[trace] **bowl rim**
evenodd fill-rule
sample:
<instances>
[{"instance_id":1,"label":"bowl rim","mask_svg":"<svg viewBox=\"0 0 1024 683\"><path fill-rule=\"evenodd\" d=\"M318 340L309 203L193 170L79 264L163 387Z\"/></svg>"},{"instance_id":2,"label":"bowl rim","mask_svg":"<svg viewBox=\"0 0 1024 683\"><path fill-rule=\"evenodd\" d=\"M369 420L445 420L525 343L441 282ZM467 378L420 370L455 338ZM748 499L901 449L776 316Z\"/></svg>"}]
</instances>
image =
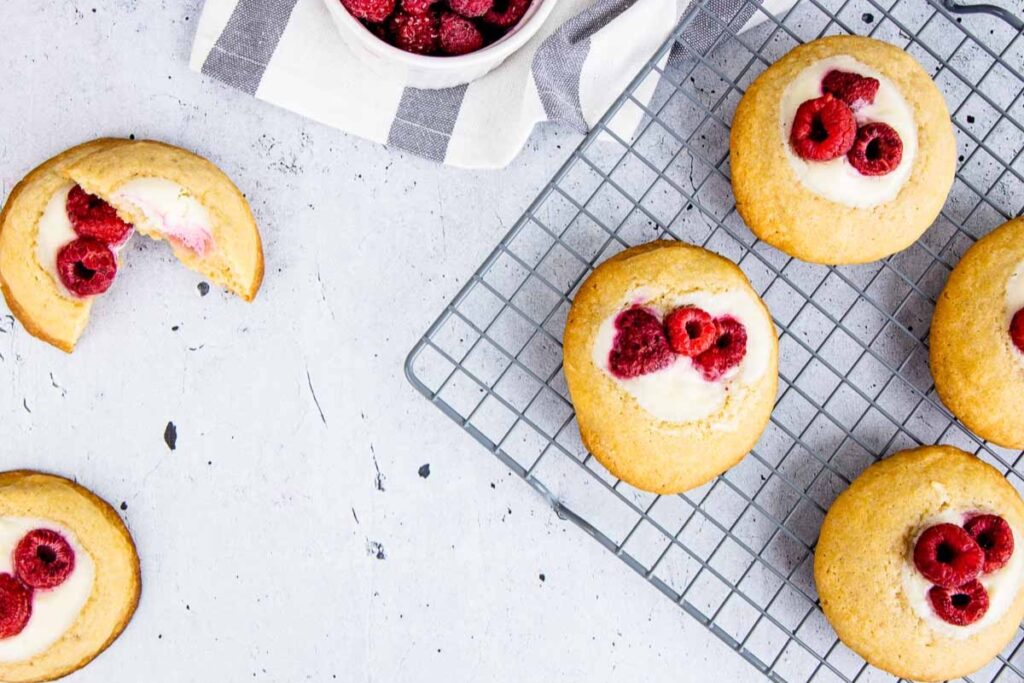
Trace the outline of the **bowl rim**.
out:
<instances>
[{"instance_id":1,"label":"bowl rim","mask_svg":"<svg viewBox=\"0 0 1024 683\"><path fill-rule=\"evenodd\" d=\"M551 13L557 0L533 0L524 17L507 33L499 40L477 51L458 56L422 55L407 52L389 44L374 34L348 11L339 0L323 0L336 22L367 48L382 57L415 68L445 71L485 65L493 60L507 57L519 49L535 35Z\"/></svg>"}]
</instances>

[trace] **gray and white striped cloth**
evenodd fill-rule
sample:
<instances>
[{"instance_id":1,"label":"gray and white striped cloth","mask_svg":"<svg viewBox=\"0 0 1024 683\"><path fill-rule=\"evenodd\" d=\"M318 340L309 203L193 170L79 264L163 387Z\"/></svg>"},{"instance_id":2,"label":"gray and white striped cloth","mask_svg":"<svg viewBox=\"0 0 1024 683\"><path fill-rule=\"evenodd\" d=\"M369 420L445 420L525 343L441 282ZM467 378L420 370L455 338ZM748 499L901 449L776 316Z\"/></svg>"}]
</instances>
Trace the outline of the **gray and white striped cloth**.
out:
<instances>
[{"instance_id":1,"label":"gray and white striped cloth","mask_svg":"<svg viewBox=\"0 0 1024 683\"><path fill-rule=\"evenodd\" d=\"M689 0L559 0L542 31L499 68L470 85L440 90L419 90L366 71L341 40L322 0L207 0L199 24L190 61L191 68L264 100L355 135L454 166L470 168L501 168L514 159L536 124L545 120L568 125L582 132L598 120L676 25ZM744 0L708 0L708 9L741 28L750 17L754 6ZM686 44L708 50L721 35L721 25L709 18L687 26Z\"/></svg>"}]
</instances>

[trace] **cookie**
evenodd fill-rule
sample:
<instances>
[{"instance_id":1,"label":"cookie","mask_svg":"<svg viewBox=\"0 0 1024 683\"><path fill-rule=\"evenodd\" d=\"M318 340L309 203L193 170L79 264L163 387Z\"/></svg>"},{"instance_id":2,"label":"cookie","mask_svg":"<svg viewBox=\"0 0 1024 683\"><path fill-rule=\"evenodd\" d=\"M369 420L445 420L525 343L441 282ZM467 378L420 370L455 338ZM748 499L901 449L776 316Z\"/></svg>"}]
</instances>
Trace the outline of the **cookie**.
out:
<instances>
[{"instance_id":1,"label":"cookie","mask_svg":"<svg viewBox=\"0 0 1024 683\"><path fill-rule=\"evenodd\" d=\"M815 554L814 575L822 609L841 640L871 664L897 676L913 680L934 681L956 678L980 669L1013 640L1024 613L1024 503L1015 489L996 469L972 455L950 446L931 446L900 452L866 469L833 503L823 522Z\"/></svg>"},{"instance_id":2,"label":"cookie","mask_svg":"<svg viewBox=\"0 0 1024 683\"><path fill-rule=\"evenodd\" d=\"M599 265L580 287L569 313L564 335L564 370L583 443L613 475L640 489L660 493L682 492L700 486L736 464L754 445L767 424L775 400L778 377L778 341L770 314L740 269L730 261L704 249L677 242L660 241L628 249Z\"/></svg>"},{"instance_id":3,"label":"cookie","mask_svg":"<svg viewBox=\"0 0 1024 683\"><path fill-rule=\"evenodd\" d=\"M74 482L56 476L28 471L0 472L0 681L19 683L54 680L82 668L114 642L133 616L140 594L140 567L133 540L117 513L108 504Z\"/></svg>"},{"instance_id":4,"label":"cookie","mask_svg":"<svg viewBox=\"0 0 1024 683\"><path fill-rule=\"evenodd\" d=\"M944 98L925 70L909 54L894 46L868 37L830 36L796 47L762 73L751 85L738 104L732 126L730 144L730 169L737 210L757 237L798 259L825 264L849 264L875 261L908 247L926 231L940 212L955 176L956 145Z\"/></svg>"},{"instance_id":5,"label":"cookie","mask_svg":"<svg viewBox=\"0 0 1024 683\"><path fill-rule=\"evenodd\" d=\"M1024 449L1024 311L1024 219L1015 219L994 230L972 246L954 269L937 301L930 332L930 363L937 394L958 419L982 438L1007 448Z\"/></svg>"},{"instance_id":6,"label":"cookie","mask_svg":"<svg viewBox=\"0 0 1024 683\"><path fill-rule=\"evenodd\" d=\"M263 278L263 259L259 234L245 199L225 175L210 163L186 151L156 142L103 139L75 147L42 164L26 176L13 190L0 214L0 286L11 310L31 334L70 353L87 325L93 299L107 291L113 284L123 258L121 251L135 230L155 239L167 239L179 260L247 300L253 299Z\"/></svg>"}]
</instances>

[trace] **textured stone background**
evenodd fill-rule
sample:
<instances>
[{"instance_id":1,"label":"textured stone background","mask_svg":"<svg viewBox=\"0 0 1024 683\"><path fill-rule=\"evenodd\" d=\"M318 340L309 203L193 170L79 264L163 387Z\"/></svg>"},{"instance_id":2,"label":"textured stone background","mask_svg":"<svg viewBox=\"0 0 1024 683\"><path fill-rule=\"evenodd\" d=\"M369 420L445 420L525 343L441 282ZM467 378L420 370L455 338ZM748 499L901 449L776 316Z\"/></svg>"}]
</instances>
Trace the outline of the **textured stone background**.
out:
<instances>
[{"instance_id":1,"label":"textured stone background","mask_svg":"<svg viewBox=\"0 0 1024 683\"><path fill-rule=\"evenodd\" d=\"M257 102L188 71L185 65L201 0L47 0L2 2L3 48L0 52L0 196L36 163L77 142L103 135L153 137L192 148L221 165L249 196L264 234L268 272L261 296L249 306L214 288L201 297L198 277L178 265L164 245L134 239L117 285L97 304L90 328L72 358L33 340L0 309L0 467L37 467L73 477L122 509L143 556L144 592L137 616L120 640L73 681L542 681L674 681L749 678L753 669L579 530L555 518L539 497L413 391L401 373L406 352L578 142L576 134L539 130L519 159L503 173L479 173L445 169L342 134ZM169 421L177 428L175 451L163 439Z\"/></svg>"}]
</instances>

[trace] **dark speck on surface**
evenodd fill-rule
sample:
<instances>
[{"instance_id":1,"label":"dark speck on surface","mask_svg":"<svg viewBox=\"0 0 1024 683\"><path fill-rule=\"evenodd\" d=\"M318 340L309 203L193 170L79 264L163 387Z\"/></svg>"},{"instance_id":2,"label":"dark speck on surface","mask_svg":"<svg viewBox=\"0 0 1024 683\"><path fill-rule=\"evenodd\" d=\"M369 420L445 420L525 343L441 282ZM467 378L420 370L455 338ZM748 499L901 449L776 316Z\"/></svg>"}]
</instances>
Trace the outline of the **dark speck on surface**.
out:
<instances>
[{"instance_id":1,"label":"dark speck on surface","mask_svg":"<svg viewBox=\"0 0 1024 683\"><path fill-rule=\"evenodd\" d=\"M861 17L862 21L869 24L874 22L874 16L871 12L866 12Z\"/></svg>"},{"instance_id":2,"label":"dark speck on surface","mask_svg":"<svg viewBox=\"0 0 1024 683\"><path fill-rule=\"evenodd\" d=\"M127 503L123 501L120 505L120 509L123 511L125 511L129 508L128 507Z\"/></svg>"},{"instance_id":3,"label":"dark speck on surface","mask_svg":"<svg viewBox=\"0 0 1024 683\"><path fill-rule=\"evenodd\" d=\"M376 541L367 541L367 554L374 557L379 560L386 560L386 555L385 550L382 544Z\"/></svg>"},{"instance_id":4,"label":"dark speck on surface","mask_svg":"<svg viewBox=\"0 0 1024 683\"><path fill-rule=\"evenodd\" d=\"M210 285L206 282L200 282L197 286L198 291L200 295L205 297L210 291Z\"/></svg>"},{"instance_id":5,"label":"dark speck on surface","mask_svg":"<svg viewBox=\"0 0 1024 683\"><path fill-rule=\"evenodd\" d=\"M425 479L429 477L431 473L430 471L430 467L429 463L423 465L418 469L418 473L420 477Z\"/></svg>"},{"instance_id":6,"label":"dark speck on surface","mask_svg":"<svg viewBox=\"0 0 1024 683\"><path fill-rule=\"evenodd\" d=\"M975 122L975 117L970 115L966 116L967 123L972 124Z\"/></svg>"},{"instance_id":7,"label":"dark speck on surface","mask_svg":"<svg viewBox=\"0 0 1024 683\"><path fill-rule=\"evenodd\" d=\"M541 582L545 582L546 581L546 577L544 573L540 573L539 576L539 578Z\"/></svg>"},{"instance_id":8,"label":"dark speck on surface","mask_svg":"<svg viewBox=\"0 0 1024 683\"><path fill-rule=\"evenodd\" d=\"M168 448L172 451L176 450L177 432L174 422L168 422L164 432L164 440Z\"/></svg>"},{"instance_id":9,"label":"dark speck on surface","mask_svg":"<svg viewBox=\"0 0 1024 683\"><path fill-rule=\"evenodd\" d=\"M180 326L179 325L175 325L171 327L171 330L175 332L179 330L180 328Z\"/></svg>"},{"instance_id":10,"label":"dark speck on surface","mask_svg":"<svg viewBox=\"0 0 1024 683\"><path fill-rule=\"evenodd\" d=\"M381 492L385 491L384 483L385 477L381 471L375 456L372 459L376 474L374 480L374 485L376 490ZM371 444L371 453L373 452L373 448Z\"/></svg>"}]
</instances>

